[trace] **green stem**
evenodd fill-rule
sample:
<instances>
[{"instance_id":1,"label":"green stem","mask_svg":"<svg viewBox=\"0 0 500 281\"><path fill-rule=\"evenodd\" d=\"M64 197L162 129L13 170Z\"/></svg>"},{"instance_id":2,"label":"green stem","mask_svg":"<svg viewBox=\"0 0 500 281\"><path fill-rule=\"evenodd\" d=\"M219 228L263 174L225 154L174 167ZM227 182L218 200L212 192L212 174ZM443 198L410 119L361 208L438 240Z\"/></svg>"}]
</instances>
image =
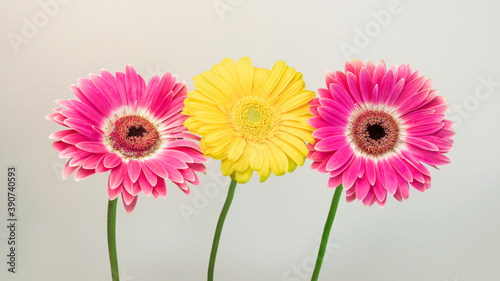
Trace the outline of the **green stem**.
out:
<instances>
[{"instance_id":1,"label":"green stem","mask_svg":"<svg viewBox=\"0 0 500 281\"><path fill-rule=\"evenodd\" d=\"M229 188L227 197L220 215L217 225L213 241L212 247L209 264L208 275L208 281L213 281L214 271L217 252L220 238L224 222L232 201L237 183L235 180L232 180Z\"/></svg>"},{"instance_id":2,"label":"green stem","mask_svg":"<svg viewBox=\"0 0 500 281\"><path fill-rule=\"evenodd\" d=\"M119 274L117 257L116 242L116 217L117 199L109 200L108 205L107 229L108 246L112 278L113 281L119 281Z\"/></svg>"},{"instance_id":3,"label":"green stem","mask_svg":"<svg viewBox=\"0 0 500 281\"><path fill-rule=\"evenodd\" d=\"M317 281L319 276L324 256L330 233L336 213L340 198L343 189L342 184L336 188L327 219L324 229L320 247L311 281Z\"/></svg>"}]
</instances>

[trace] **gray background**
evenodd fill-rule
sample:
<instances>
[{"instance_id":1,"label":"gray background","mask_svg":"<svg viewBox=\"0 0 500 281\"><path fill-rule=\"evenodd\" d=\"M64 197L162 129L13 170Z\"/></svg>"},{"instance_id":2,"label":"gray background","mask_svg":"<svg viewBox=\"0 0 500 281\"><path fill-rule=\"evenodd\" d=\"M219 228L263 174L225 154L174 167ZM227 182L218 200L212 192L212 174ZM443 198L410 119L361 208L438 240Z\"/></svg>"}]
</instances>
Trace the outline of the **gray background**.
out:
<instances>
[{"instance_id":1,"label":"gray background","mask_svg":"<svg viewBox=\"0 0 500 281\"><path fill-rule=\"evenodd\" d=\"M74 98L66 86L103 68L114 72L131 63L145 79L169 69L193 88L192 78L225 58L251 57L255 66L270 68L279 58L303 73L307 88L315 91L324 85L324 71L342 69L346 56L340 46L356 48L350 56L376 62L383 58L387 64L411 63L433 81L452 108L448 117L456 122L455 150L448 154L453 163L433 171L433 187L424 194L412 189L409 200L401 203L392 198L384 208L363 206L360 202L346 203L344 194L332 232L330 254L323 264L320 280L425 281L499 280L499 186L498 182L500 79L499 1L389 1L270 1L256 0L110 1L82 0L50 1L5 0L0 3L1 104L1 182L6 184L6 167L13 163L19 168L18 205L18 274L7 273L6 185L0 191L0 228L0 280L110 280L106 238L107 174L94 175L80 182L61 180L61 168L65 163L52 148L48 135L63 128L44 119L56 105L53 100ZM310 169L308 160L304 167L282 177L273 176L262 185L256 176L246 185L239 185L223 231L216 268L216 280L300 281L308 279L333 192L326 187L328 177ZM117 243L122 280L204 280L215 225L225 197L228 181L220 176L220 161L210 160L207 174L188 197L172 184L168 185L168 198L157 200L140 195L135 212L127 215L120 201L117 223ZM16 35L25 38L17 44L8 39ZM57 3L43 10L43 3Z\"/></svg>"}]
</instances>

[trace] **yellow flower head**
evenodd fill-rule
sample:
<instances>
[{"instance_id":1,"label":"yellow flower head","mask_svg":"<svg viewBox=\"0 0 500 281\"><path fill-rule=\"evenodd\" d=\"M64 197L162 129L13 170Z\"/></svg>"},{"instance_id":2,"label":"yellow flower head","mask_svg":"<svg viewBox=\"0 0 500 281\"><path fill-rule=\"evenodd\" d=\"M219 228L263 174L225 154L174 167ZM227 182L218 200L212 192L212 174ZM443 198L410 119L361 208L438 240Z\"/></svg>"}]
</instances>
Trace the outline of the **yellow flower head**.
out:
<instances>
[{"instance_id":1,"label":"yellow flower head","mask_svg":"<svg viewBox=\"0 0 500 281\"><path fill-rule=\"evenodd\" d=\"M184 124L190 131L201 136L200 146L206 156L222 160L222 173L226 176L231 175L232 179L240 183L249 181L254 170L260 175L260 182L265 181L272 172L277 176L294 171L297 165L302 166L308 151L305 141L313 143L312 128L306 122L312 115L309 110L309 101L315 96L314 92L306 90L302 75L282 61L278 61L271 70L253 67L250 57L243 57L236 63L231 59L225 59L220 63L213 66L211 70L194 77L195 90L189 91L183 114L190 116Z\"/></svg>"}]
</instances>

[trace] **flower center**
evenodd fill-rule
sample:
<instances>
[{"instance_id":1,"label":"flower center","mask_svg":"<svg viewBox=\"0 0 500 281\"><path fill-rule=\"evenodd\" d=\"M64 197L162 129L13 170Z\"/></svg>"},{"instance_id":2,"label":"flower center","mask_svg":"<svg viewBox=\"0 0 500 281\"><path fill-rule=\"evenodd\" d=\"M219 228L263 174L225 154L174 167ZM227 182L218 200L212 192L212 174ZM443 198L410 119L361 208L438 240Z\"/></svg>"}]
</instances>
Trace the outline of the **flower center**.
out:
<instances>
[{"instance_id":1,"label":"flower center","mask_svg":"<svg viewBox=\"0 0 500 281\"><path fill-rule=\"evenodd\" d=\"M124 158L141 158L150 155L158 149L160 142L160 137L158 131L153 124L143 117L132 115L119 118L115 121L113 129L108 138L109 142L114 150L120 154Z\"/></svg>"},{"instance_id":2,"label":"flower center","mask_svg":"<svg viewBox=\"0 0 500 281\"><path fill-rule=\"evenodd\" d=\"M377 156L392 150L399 140L399 132L400 130L398 125L394 118L389 114L383 111L377 110L367 110L356 115L351 123L351 131L352 139L356 147L363 152L369 155Z\"/></svg>"},{"instance_id":3,"label":"flower center","mask_svg":"<svg viewBox=\"0 0 500 281\"><path fill-rule=\"evenodd\" d=\"M275 121L275 115L272 109L265 100L259 97L251 96L246 96L237 101L232 110L230 116L230 126L236 131L243 134L247 138L252 139L266 137L274 127Z\"/></svg>"}]
</instances>

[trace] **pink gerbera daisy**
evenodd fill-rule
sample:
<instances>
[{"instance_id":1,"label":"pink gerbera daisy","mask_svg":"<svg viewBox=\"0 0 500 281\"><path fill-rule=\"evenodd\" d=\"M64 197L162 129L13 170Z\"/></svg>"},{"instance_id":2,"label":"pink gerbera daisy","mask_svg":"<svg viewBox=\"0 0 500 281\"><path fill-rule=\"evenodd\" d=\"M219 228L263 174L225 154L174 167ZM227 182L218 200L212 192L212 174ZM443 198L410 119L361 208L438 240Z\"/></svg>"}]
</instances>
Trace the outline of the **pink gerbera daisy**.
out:
<instances>
[{"instance_id":1,"label":"pink gerbera daisy","mask_svg":"<svg viewBox=\"0 0 500 281\"><path fill-rule=\"evenodd\" d=\"M110 200L114 200L121 194L127 212L132 212L136 204L138 195L142 190L146 196L165 197L167 193L165 179L169 179L185 192L189 193L187 182L197 185L199 181L195 172L205 172L205 167L202 163L206 161L199 146L190 139L199 140L199 138L187 132L182 123L189 117L181 114L187 94L187 87L168 71L162 77L154 76L146 86L141 76L137 74L132 66L126 66L126 73L118 72L114 75L103 69L100 76L90 74L90 79L80 78L77 85L71 85L70 89L76 96L77 100L58 100L57 103L64 107L54 109L55 113L49 114L46 118L70 129L50 134L50 139L55 139L53 146L60 154L60 158L70 158L63 171L64 179L77 169L75 177L77 181L96 173L110 172L108 183L108 192Z\"/></svg>"},{"instance_id":2,"label":"pink gerbera daisy","mask_svg":"<svg viewBox=\"0 0 500 281\"><path fill-rule=\"evenodd\" d=\"M345 63L345 72L337 71L328 73L326 79L327 89L319 89L319 98L315 98L311 103L311 110L315 117L309 119L309 124L316 129L313 134L316 140L315 145L309 145L310 152L308 157L314 161L312 167L322 173L329 173L330 177L328 185L331 189L341 184L346 191L348 203L357 199L370 206L376 202L381 206L385 205L388 193L400 201L409 197L409 184L419 191L423 191L431 187L431 173L422 163L435 167L451 162L444 154L452 149L454 133L452 129L453 123L445 118L445 113L448 108L444 97L438 96L438 91L431 89L432 81L412 71L411 65L394 65L388 69L382 60L376 67L370 60L365 66L360 60L353 60Z\"/></svg>"}]
</instances>

